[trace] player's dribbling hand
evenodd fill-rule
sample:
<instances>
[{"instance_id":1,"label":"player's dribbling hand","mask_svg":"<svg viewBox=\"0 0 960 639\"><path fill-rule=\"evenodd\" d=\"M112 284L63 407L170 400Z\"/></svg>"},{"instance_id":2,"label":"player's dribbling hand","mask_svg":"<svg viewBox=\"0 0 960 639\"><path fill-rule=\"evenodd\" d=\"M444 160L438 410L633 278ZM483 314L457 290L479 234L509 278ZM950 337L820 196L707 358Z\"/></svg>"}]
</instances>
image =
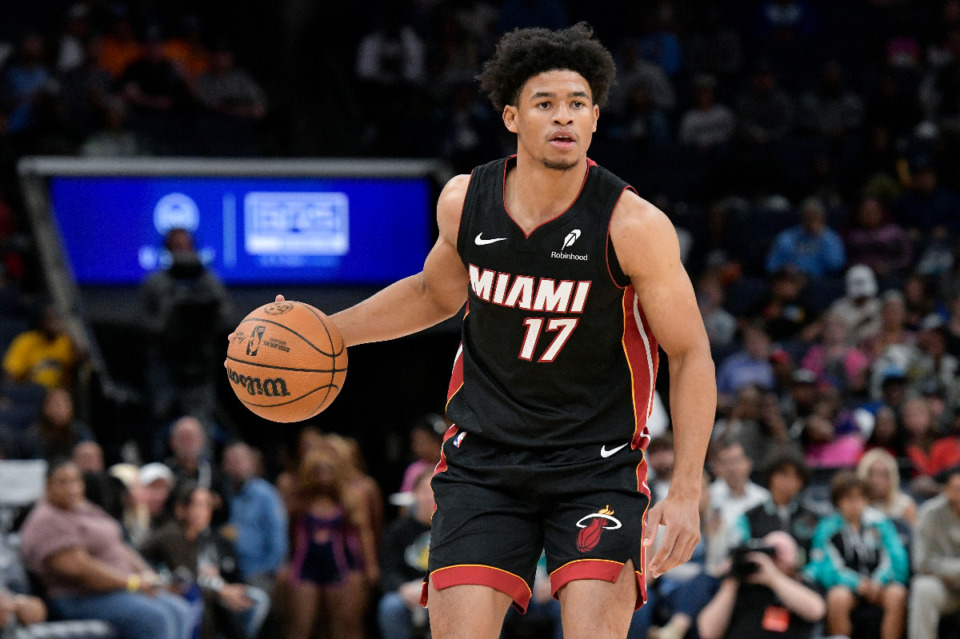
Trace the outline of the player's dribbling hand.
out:
<instances>
[{"instance_id":1,"label":"player's dribbling hand","mask_svg":"<svg viewBox=\"0 0 960 639\"><path fill-rule=\"evenodd\" d=\"M643 543L645 548L649 548L653 543L660 525L665 526L665 534L657 552L648 562L648 569L654 578L689 560L700 538L699 505L699 498L668 497L649 510L647 517L647 525Z\"/></svg>"}]
</instances>

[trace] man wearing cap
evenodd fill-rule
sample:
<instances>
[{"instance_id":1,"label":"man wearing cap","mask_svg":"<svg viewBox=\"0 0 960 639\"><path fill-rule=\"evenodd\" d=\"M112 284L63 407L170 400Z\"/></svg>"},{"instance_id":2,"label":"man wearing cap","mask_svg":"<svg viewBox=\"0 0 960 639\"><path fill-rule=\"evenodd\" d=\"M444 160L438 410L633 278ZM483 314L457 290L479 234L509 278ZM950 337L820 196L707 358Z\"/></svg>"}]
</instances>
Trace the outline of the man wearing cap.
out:
<instances>
[{"instance_id":1,"label":"man wearing cap","mask_svg":"<svg viewBox=\"0 0 960 639\"><path fill-rule=\"evenodd\" d=\"M877 297L878 289L875 273L866 265L859 264L849 268L845 276L845 297L834 302L828 311L831 315L835 314L844 320L849 328L848 340L851 345L859 344L862 340L878 331L880 327L880 313L881 303Z\"/></svg>"}]
</instances>

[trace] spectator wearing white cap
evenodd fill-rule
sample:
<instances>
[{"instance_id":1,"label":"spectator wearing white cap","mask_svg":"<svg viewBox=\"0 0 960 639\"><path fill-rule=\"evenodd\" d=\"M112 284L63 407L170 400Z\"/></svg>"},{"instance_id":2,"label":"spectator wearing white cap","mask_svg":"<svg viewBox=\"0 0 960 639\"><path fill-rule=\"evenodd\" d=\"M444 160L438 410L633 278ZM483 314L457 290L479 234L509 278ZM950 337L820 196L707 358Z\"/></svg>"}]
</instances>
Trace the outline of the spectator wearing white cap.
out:
<instances>
[{"instance_id":1,"label":"spectator wearing white cap","mask_svg":"<svg viewBox=\"0 0 960 639\"><path fill-rule=\"evenodd\" d=\"M880 326L880 315L881 301L877 298L878 288L875 273L867 266L859 263L847 270L845 277L845 296L832 304L828 313L844 319L849 329L849 343L853 345L860 343L868 336L877 332Z\"/></svg>"}]
</instances>

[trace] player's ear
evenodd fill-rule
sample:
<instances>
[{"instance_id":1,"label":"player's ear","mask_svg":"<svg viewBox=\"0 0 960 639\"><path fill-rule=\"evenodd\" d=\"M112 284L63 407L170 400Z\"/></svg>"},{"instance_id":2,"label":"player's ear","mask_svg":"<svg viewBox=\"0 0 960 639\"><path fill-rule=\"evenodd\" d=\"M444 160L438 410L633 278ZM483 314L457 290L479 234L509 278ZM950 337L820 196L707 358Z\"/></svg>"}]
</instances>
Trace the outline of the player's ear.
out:
<instances>
[{"instance_id":1,"label":"player's ear","mask_svg":"<svg viewBox=\"0 0 960 639\"><path fill-rule=\"evenodd\" d=\"M503 110L502 118L506 128L513 133L517 133L518 131L516 119L517 119L518 112L516 107L511 105L506 105Z\"/></svg>"},{"instance_id":2,"label":"player's ear","mask_svg":"<svg viewBox=\"0 0 960 639\"><path fill-rule=\"evenodd\" d=\"M599 117L600 110L598 105L594 104L593 106L594 118L592 129L593 133L597 131L597 125Z\"/></svg>"}]
</instances>

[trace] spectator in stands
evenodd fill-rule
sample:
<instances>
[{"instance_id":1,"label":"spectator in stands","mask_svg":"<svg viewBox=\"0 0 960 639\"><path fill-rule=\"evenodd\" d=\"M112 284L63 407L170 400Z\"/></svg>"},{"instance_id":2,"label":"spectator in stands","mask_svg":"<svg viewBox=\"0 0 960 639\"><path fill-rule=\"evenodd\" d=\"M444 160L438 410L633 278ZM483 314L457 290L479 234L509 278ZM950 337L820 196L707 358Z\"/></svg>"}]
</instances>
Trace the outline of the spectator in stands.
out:
<instances>
[{"instance_id":1,"label":"spectator in stands","mask_svg":"<svg viewBox=\"0 0 960 639\"><path fill-rule=\"evenodd\" d=\"M764 320L766 332L775 343L788 344L795 340L809 341L815 332L808 330L815 316L803 299L802 293L806 285L806 276L794 267L788 266L779 269L770 276L770 295L760 308L759 314Z\"/></svg>"},{"instance_id":2,"label":"spectator in stands","mask_svg":"<svg viewBox=\"0 0 960 639\"><path fill-rule=\"evenodd\" d=\"M435 508L430 481L434 470L425 468L415 477L411 488L415 501L409 514L392 522L386 529L381 546L381 589L384 593L378 605L377 615L378 625L383 639L410 639L412 628L425 629L427 624L427 614L420 604L423 580L427 570L432 516Z\"/></svg>"},{"instance_id":3,"label":"spectator in stands","mask_svg":"<svg viewBox=\"0 0 960 639\"><path fill-rule=\"evenodd\" d=\"M146 144L135 131L128 127L127 107L122 100L115 98L106 100L99 115L102 119L102 123L92 131L80 148L81 155L89 157L128 157L147 154L148 149Z\"/></svg>"},{"instance_id":4,"label":"spectator in stands","mask_svg":"<svg viewBox=\"0 0 960 639\"><path fill-rule=\"evenodd\" d=\"M902 293L897 290L889 290L882 295L880 319L880 326L877 332L866 337L860 347L871 360L872 372L871 388L874 396L879 395L878 391L886 372L891 369L898 369L906 374L913 369L921 353L915 345L915 335L906 328L906 311Z\"/></svg>"},{"instance_id":5,"label":"spectator in stands","mask_svg":"<svg viewBox=\"0 0 960 639\"><path fill-rule=\"evenodd\" d=\"M824 617L825 607L823 599L814 589L805 584L798 570L798 551L796 542L784 532L771 532L762 539L763 546L774 548L775 557L759 552L748 553L745 559L753 568L747 576L735 571L723 579L716 595L696 618L700 639L713 639L747 637L781 637L785 639L812 639L817 622Z\"/></svg>"},{"instance_id":6,"label":"spectator in stands","mask_svg":"<svg viewBox=\"0 0 960 639\"><path fill-rule=\"evenodd\" d=\"M153 273L143 282L139 292L143 326L149 344L147 368L152 417L157 424L181 415L189 414L211 419L215 401L215 374L218 368L217 355L220 351L219 330L230 312L228 295L218 276L203 264L190 232L183 228L173 228L165 233L164 248L170 259L169 266Z\"/></svg>"},{"instance_id":7,"label":"spectator in stands","mask_svg":"<svg viewBox=\"0 0 960 639\"><path fill-rule=\"evenodd\" d=\"M960 464L960 440L954 436L940 437L937 425L927 399L923 397L913 397L906 401L902 410L903 425L906 435L906 454L912 465L915 474L910 487L912 493L922 498L932 497L938 493L940 488L935 479L938 474Z\"/></svg>"},{"instance_id":8,"label":"spectator in stands","mask_svg":"<svg viewBox=\"0 0 960 639\"><path fill-rule=\"evenodd\" d=\"M45 95L50 89L49 84L53 78L53 74L46 64L47 52L44 38L38 33L27 33L21 38L16 54L0 75L0 110L5 116L5 133L9 135L17 134L23 135L35 130L38 125L38 108Z\"/></svg>"},{"instance_id":9,"label":"spectator in stands","mask_svg":"<svg viewBox=\"0 0 960 639\"><path fill-rule=\"evenodd\" d=\"M741 328L742 341L744 348L724 359L719 368L717 375L717 383L719 394L718 404L721 408L730 406L738 390L748 385L754 385L767 389L773 388L775 384L772 368L770 362L771 342L761 323L755 321L744 323Z\"/></svg>"},{"instance_id":10,"label":"spectator in stands","mask_svg":"<svg viewBox=\"0 0 960 639\"><path fill-rule=\"evenodd\" d=\"M719 349L724 349L733 343L737 328L737 320L723 307L724 295L724 290L716 274L708 273L699 279L697 285L697 299L711 346L715 353Z\"/></svg>"},{"instance_id":11,"label":"spectator in stands","mask_svg":"<svg viewBox=\"0 0 960 639\"><path fill-rule=\"evenodd\" d=\"M23 433L22 444L22 456L26 458L40 458L49 460L58 457L68 457L72 455L74 447L80 442L93 442L94 435L87 425L76 418L73 398L65 388L52 388L47 391L41 404L38 419Z\"/></svg>"},{"instance_id":12,"label":"spectator in stands","mask_svg":"<svg viewBox=\"0 0 960 639\"><path fill-rule=\"evenodd\" d=\"M107 70L100 66L99 59L104 40L98 36L90 36L84 43L84 56L81 64L61 75L61 99L66 110L69 129L73 136L81 140L95 130L105 117L105 111L114 103L123 103L112 94L114 79Z\"/></svg>"},{"instance_id":13,"label":"spectator in stands","mask_svg":"<svg viewBox=\"0 0 960 639\"><path fill-rule=\"evenodd\" d=\"M753 72L749 89L741 95L738 107L738 116L743 134L750 143L761 145L780 141L787 137L794 127L796 114L795 104L788 94L777 86L777 80L772 69L767 64L760 64Z\"/></svg>"},{"instance_id":14,"label":"spectator in stands","mask_svg":"<svg viewBox=\"0 0 960 639\"><path fill-rule=\"evenodd\" d=\"M881 301L877 298L878 288L875 274L869 266L858 264L849 268L845 275L845 296L832 304L828 310L830 314L835 314L844 319L849 330L848 343L855 345L862 343L864 339L878 331L880 327L880 319Z\"/></svg>"},{"instance_id":15,"label":"spectator in stands","mask_svg":"<svg viewBox=\"0 0 960 639\"><path fill-rule=\"evenodd\" d=\"M803 446L808 467L813 468L835 468L852 466L861 456L864 443L858 424L854 420L850 411L843 409L837 389L825 389L819 396L812 413L802 424L798 425L799 439Z\"/></svg>"},{"instance_id":16,"label":"spectator in stands","mask_svg":"<svg viewBox=\"0 0 960 639\"><path fill-rule=\"evenodd\" d=\"M286 467L276 478L275 485L284 502L288 512L292 512L298 508L298 500L297 489L299 472L304 458L312 449L324 446L326 442L325 436L319 428L313 425L305 425L298 431L293 452L287 455Z\"/></svg>"},{"instance_id":17,"label":"spectator in stands","mask_svg":"<svg viewBox=\"0 0 960 639\"><path fill-rule=\"evenodd\" d=\"M669 113L676 105L676 93L673 85L662 67L653 62L644 59L640 56L637 41L633 39L628 39L621 50L619 63L617 69L616 81L611 88L607 107L613 115L620 116L626 113L630 95L637 86L644 87L647 99L651 108L661 113Z\"/></svg>"},{"instance_id":18,"label":"spectator in stands","mask_svg":"<svg viewBox=\"0 0 960 639\"><path fill-rule=\"evenodd\" d=\"M917 515L916 501L900 489L900 474L895 457L881 448L874 448L864 454L857 466L857 476L863 481L869 505L893 520L903 521L911 527L916 523Z\"/></svg>"},{"instance_id":19,"label":"spectator in stands","mask_svg":"<svg viewBox=\"0 0 960 639\"><path fill-rule=\"evenodd\" d=\"M764 473L770 496L766 501L747 510L737 521L735 528L731 533L731 545L743 544L752 539L759 539L775 531L787 532L797 543L800 550L800 565L805 564L809 555L810 546L819 517L817 513L800 502L800 494L807 482L808 470L802 455L793 449L785 448L773 452L765 461Z\"/></svg>"},{"instance_id":20,"label":"spectator in stands","mask_svg":"<svg viewBox=\"0 0 960 639\"><path fill-rule=\"evenodd\" d=\"M941 403L945 400L955 401L960 391L957 382L960 371L960 350L956 354L948 352L948 335L944 318L936 313L931 313L921 320L916 342L921 353L915 364L913 374L919 387L931 389L933 395L939 394Z\"/></svg>"},{"instance_id":21,"label":"spectator in stands","mask_svg":"<svg viewBox=\"0 0 960 639\"><path fill-rule=\"evenodd\" d=\"M906 317L905 322L907 329L914 332L918 331L923 320L933 314L938 314L941 310L934 294L931 280L921 273L915 272L908 275L903 282L901 289L903 293Z\"/></svg>"},{"instance_id":22,"label":"spectator in stands","mask_svg":"<svg viewBox=\"0 0 960 639\"><path fill-rule=\"evenodd\" d=\"M172 515L170 501L170 497L176 485L176 477L169 467L159 462L154 462L145 465L139 469L139 483L143 491L143 498L150 516L150 529L155 530L162 526Z\"/></svg>"},{"instance_id":23,"label":"spectator in stands","mask_svg":"<svg viewBox=\"0 0 960 639\"><path fill-rule=\"evenodd\" d=\"M873 428L865 444L865 451L880 449L890 454L900 465L900 461L906 462L907 458L905 450L905 434L898 424L897 412L890 405L880 404L876 409Z\"/></svg>"},{"instance_id":24,"label":"spectator in stands","mask_svg":"<svg viewBox=\"0 0 960 639\"><path fill-rule=\"evenodd\" d=\"M179 593L190 600L197 598L202 607L201 632L202 639L215 639L222 636L232 639L255 639L269 609L270 597L261 589L241 583L237 558L232 543L210 527L216 500L210 491L189 480L178 485L174 498L174 518L152 533L145 541L141 550L145 559L158 569L170 574Z\"/></svg>"},{"instance_id":25,"label":"spectator in stands","mask_svg":"<svg viewBox=\"0 0 960 639\"><path fill-rule=\"evenodd\" d=\"M404 473L400 488L400 492L412 492L414 480L425 470L435 468L441 457L442 439L450 424L443 416L435 413L429 413L416 421L410 430L410 449L416 459L408 465Z\"/></svg>"},{"instance_id":26,"label":"spectator in stands","mask_svg":"<svg viewBox=\"0 0 960 639\"><path fill-rule=\"evenodd\" d=\"M68 461L53 461L48 468L46 498L33 508L22 527L22 551L27 567L36 574L44 587L51 610L64 619L99 619L107 621L116 628L123 639L189 639L192 629L192 613L188 604L180 597L159 589L158 577L135 551L124 543L119 524L100 509L85 500L82 476L76 465Z\"/></svg>"},{"instance_id":27,"label":"spectator in stands","mask_svg":"<svg viewBox=\"0 0 960 639\"><path fill-rule=\"evenodd\" d=\"M164 464L174 473L178 481L192 480L202 487L217 492L223 490L224 480L222 473L213 460L208 437L203 425L196 417L188 415L176 420L171 427L169 441L171 455Z\"/></svg>"},{"instance_id":28,"label":"spectator in stands","mask_svg":"<svg viewBox=\"0 0 960 639\"><path fill-rule=\"evenodd\" d=\"M151 516L149 507L147 503L147 488L141 483L140 470L136 465L125 463L120 463L109 467L108 474L123 484L120 496L121 506L121 512L117 518L123 529L125 540L135 548L139 548L151 530Z\"/></svg>"},{"instance_id":29,"label":"spectator in stands","mask_svg":"<svg viewBox=\"0 0 960 639\"><path fill-rule=\"evenodd\" d=\"M126 9L117 4L107 32L103 38L102 47L99 53L99 66L107 71L115 78L119 78L131 63L143 56L143 47L136 37L132 23Z\"/></svg>"},{"instance_id":30,"label":"spectator in stands","mask_svg":"<svg viewBox=\"0 0 960 639\"><path fill-rule=\"evenodd\" d=\"M646 455L650 474L647 482L650 489L651 503L656 504L667 496L674 468L674 452L672 435L668 432L651 440L646 450Z\"/></svg>"},{"instance_id":31,"label":"spectator in stands","mask_svg":"<svg viewBox=\"0 0 960 639\"><path fill-rule=\"evenodd\" d=\"M824 63L819 84L812 90L805 92L800 99L799 119L803 127L828 143L835 143L850 140L862 127L864 116L864 107L862 99L846 85L842 67L838 61L832 60Z\"/></svg>"},{"instance_id":32,"label":"spectator in stands","mask_svg":"<svg viewBox=\"0 0 960 639\"><path fill-rule=\"evenodd\" d=\"M224 448L222 466L232 489L228 493L229 519L226 527L236 550L240 575L245 583L253 584L271 595L279 571L287 556L288 537L287 512L277 491L270 483L257 476L255 455L250 446L242 442L235 442Z\"/></svg>"},{"instance_id":33,"label":"spectator in stands","mask_svg":"<svg viewBox=\"0 0 960 639\"><path fill-rule=\"evenodd\" d=\"M844 266L846 259L842 241L838 234L826 225L826 208L817 198L807 198L800 207L800 224L783 231L776 236L766 262L767 273L774 273L785 267L794 267L811 278L820 278L837 272Z\"/></svg>"},{"instance_id":34,"label":"spectator in stands","mask_svg":"<svg viewBox=\"0 0 960 639\"><path fill-rule=\"evenodd\" d=\"M908 633L909 639L937 639L939 622L943 616L960 610L960 559L960 537L956 534L960 529L960 469L955 468L948 473L943 494L924 504L920 511L913 537L912 558L914 573L910 587Z\"/></svg>"},{"instance_id":35,"label":"spectator in stands","mask_svg":"<svg viewBox=\"0 0 960 639\"><path fill-rule=\"evenodd\" d=\"M53 306L47 305L41 310L36 323L36 328L20 334L11 342L3 358L4 377L10 381L41 384L49 388L69 387L72 382L75 369L82 360L85 354L78 341L69 332L62 318Z\"/></svg>"},{"instance_id":36,"label":"spectator in stands","mask_svg":"<svg viewBox=\"0 0 960 639\"><path fill-rule=\"evenodd\" d=\"M883 609L880 639L901 639L906 623L907 584L909 568L907 554L896 528L887 517L874 510L868 509L865 484L851 471L840 471L831 482L831 501L837 512L824 518L817 526L810 563L805 570L827 593L826 634L851 637L853 628L850 614L859 606L865 605Z\"/></svg>"},{"instance_id":37,"label":"spectator in stands","mask_svg":"<svg viewBox=\"0 0 960 639\"><path fill-rule=\"evenodd\" d=\"M769 499L769 491L750 480L754 462L747 455L741 442L735 439L723 439L716 440L712 457L711 469L716 477L709 489L709 497L711 508L722 515L726 528L733 528L740 516L749 509Z\"/></svg>"},{"instance_id":38,"label":"spectator in stands","mask_svg":"<svg viewBox=\"0 0 960 639\"><path fill-rule=\"evenodd\" d=\"M189 96L189 90L178 70L165 56L162 42L157 31L152 31L144 44L143 56L132 62L125 68L119 82L123 98L139 113L149 113L156 114L173 112L186 107Z\"/></svg>"},{"instance_id":39,"label":"spectator in stands","mask_svg":"<svg viewBox=\"0 0 960 639\"><path fill-rule=\"evenodd\" d=\"M185 79L188 83L192 83L210 70L212 64L211 55L204 41L200 20L196 15L186 15L180 21L178 32L173 36L165 40L163 44L163 54L176 68L181 77Z\"/></svg>"},{"instance_id":40,"label":"spectator in stands","mask_svg":"<svg viewBox=\"0 0 960 639\"><path fill-rule=\"evenodd\" d=\"M737 393L736 399L727 416L718 420L715 424L713 438L717 441L738 441L751 463L760 463L771 449L790 443L785 423L781 420L771 419L771 415L762 411L764 393L754 385L743 386Z\"/></svg>"},{"instance_id":41,"label":"spectator in stands","mask_svg":"<svg viewBox=\"0 0 960 639\"><path fill-rule=\"evenodd\" d=\"M849 328L845 318L837 311L829 311L823 321L822 339L808 349L801 362L801 366L815 374L819 384L826 384L843 393L862 391L867 385L869 360L865 354L855 346L850 345Z\"/></svg>"},{"instance_id":42,"label":"spectator in stands","mask_svg":"<svg viewBox=\"0 0 960 639\"><path fill-rule=\"evenodd\" d=\"M298 480L299 505L290 513L293 541L286 629L286 639L301 639L309 635L318 621L322 621L332 636L348 639L363 636L364 619L372 585L379 582L377 550L368 512L363 499L349 489L350 472L347 461L327 443L308 450L301 464Z\"/></svg>"},{"instance_id":43,"label":"spectator in stands","mask_svg":"<svg viewBox=\"0 0 960 639\"><path fill-rule=\"evenodd\" d=\"M877 197L865 196L859 203L855 216L853 227L848 230L844 238L849 263L865 265L878 275L885 276L902 274L911 264L912 256L912 247L909 239L902 227L890 220L883 202Z\"/></svg>"},{"instance_id":44,"label":"spectator in stands","mask_svg":"<svg viewBox=\"0 0 960 639\"><path fill-rule=\"evenodd\" d=\"M911 161L910 189L901 196L893 205L896 220L907 230L912 239L922 247L933 237L937 229L945 230L955 237L960 230L960 217L955 214L960 208L960 196L950 188L941 185L932 158L927 155L921 155Z\"/></svg>"},{"instance_id":45,"label":"spectator in stands","mask_svg":"<svg viewBox=\"0 0 960 639\"><path fill-rule=\"evenodd\" d=\"M210 69L196 80L197 96L201 104L210 114L204 119L205 137L210 138L206 151L212 155L255 155L257 150L256 137L256 123L266 116L266 98L261 88L249 74L235 66L235 53L222 42L212 50Z\"/></svg>"},{"instance_id":46,"label":"spectator in stands","mask_svg":"<svg viewBox=\"0 0 960 639\"><path fill-rule=\"evenodd\" d=\"M358 505L362 504L367 511L370 524L376 546L378 546L382 537L385 522L384 503L382 491L377 481L367 474L365 461L358 443L355 439L333 434L327 434L324 439L324 443L332 448L346 462L347 482L347 491L356 497Z\"/></svg>"},{"instance_id":47,"label":"spectator in stands","mask_svg":"<svg viewBox=\"0 0 960 639\"><path fill-rule=\"evenodd\" d=\"M96 474L105 472L104 455L102 447L95 441L90 440L77 443L73 448L70 456L72 460L84 474Z\"/></svg>"}]
</instances>

